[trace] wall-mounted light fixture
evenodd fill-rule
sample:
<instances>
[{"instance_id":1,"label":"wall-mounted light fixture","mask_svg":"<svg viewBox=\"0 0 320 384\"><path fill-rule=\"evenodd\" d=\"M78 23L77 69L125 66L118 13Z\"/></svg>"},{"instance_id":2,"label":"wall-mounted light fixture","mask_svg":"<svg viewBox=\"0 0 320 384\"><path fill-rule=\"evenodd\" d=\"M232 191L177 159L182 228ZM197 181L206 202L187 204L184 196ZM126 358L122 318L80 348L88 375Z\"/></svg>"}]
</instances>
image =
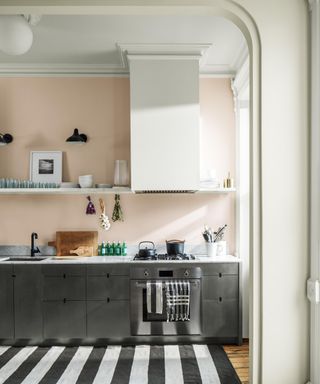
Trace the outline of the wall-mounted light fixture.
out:
<instances>
[{"instance_id":1,"label":"wall-mounted light fixture","mask_svg":"<svg viewBox=\"0 0 320 384\"><path fill-rule=\"evenodd\" d=\"M83 134L80 134L77 128L75 128L73 133L66 141L66 142L74 144L82 144L87 142L87 135Z\"/></svg>"},{"instance_id":2,"label":"wall-mounted light fixture","mask_svg":"<svg viewBox=\"0 0 320 384\"><path fill-rule=\"evenodd\" d=\"M33 33L29 23L23 15L0 15L0 50L5 53L11 55L21 55L27 52L31 48L33 41Z\"/></svg>"},{"instance_id":3,"label":"wall-mounted light fixture","mask_svg":"<svg viewBox=\"0 0 320 384\"><path fill-rule=\"evenodd\" d=\"M4 134L0 133L0 146L4 146L12 142L13 140L13 136L9 134Z\"/></svg>"}]
</instances>

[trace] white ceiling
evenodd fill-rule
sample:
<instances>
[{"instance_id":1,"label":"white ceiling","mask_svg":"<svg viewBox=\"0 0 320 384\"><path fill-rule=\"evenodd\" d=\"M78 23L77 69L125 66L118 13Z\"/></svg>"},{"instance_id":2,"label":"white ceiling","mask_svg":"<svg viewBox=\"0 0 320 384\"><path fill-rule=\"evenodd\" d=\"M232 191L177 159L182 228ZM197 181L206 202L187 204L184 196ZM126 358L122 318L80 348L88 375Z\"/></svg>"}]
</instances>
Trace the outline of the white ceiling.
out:
<instances>
[{"instance_id":1,"label":"white ceiling","mask_svg":"<svg viewBox=\"0 0 320 384\"><path fill-rule=\"evenodd\" d=\"M248 50L244 37L238 28L226 19L210 16L110 16L106 15L70 16L57 16L47 15L42 17L37 25L32 27L34 34L34 42L29 52L20 56L10 56L0 52L0 72L5 73L86 73L91 74L128 73L128 69L124 64L117 44L212 44L208 50L200 70L204 74L227 75L234 75L238 70L246 58Z\"/></svg>"}]
</instances>

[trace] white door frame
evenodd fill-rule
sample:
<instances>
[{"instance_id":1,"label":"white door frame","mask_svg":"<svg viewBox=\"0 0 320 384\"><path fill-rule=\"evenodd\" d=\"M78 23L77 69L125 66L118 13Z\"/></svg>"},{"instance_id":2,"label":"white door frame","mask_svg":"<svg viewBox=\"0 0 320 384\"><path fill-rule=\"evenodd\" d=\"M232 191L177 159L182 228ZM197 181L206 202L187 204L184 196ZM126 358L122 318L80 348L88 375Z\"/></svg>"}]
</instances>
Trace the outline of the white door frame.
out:
<instances>
[{"instance_id":1,"label":"white door frame","mask_svg":"<svg viewBox=\"0 0 320 384\"><path fill-rule=\"evenodd\" d=\"M319 0L309 0L311 35L311 135L310 146L311 152L310 167L311 165L310 180L311 189L310 192L310 276L307 286L308 297L310 301L310 384L320 384L320 308L319 304L320 296L319 282L320 278L320 240L319 236L320 226L320 107L319 109L320 101L320 7Z\"/></svg>"},{"instance_id":2,"label":"white door frame","mask_svg":"<svg viewBox=\"0 0 320 384\"><path fill-rule=\"evenodd\" d=\"M15 0L12 6L8 0L5 5L0 5L0 14L33 14L44 15L49 14L62 15L66 14L79 15L91 14L144 15L205 15L220 16L228 19L238 26L245 38L249 49L250 65L250 320L250 383L257 384L262 382L261 374L262 326L262 318L261 313L263 305L262 300L262 213L261 190L261 50L259 33L254 19L243 7L230 0L210 0L204 1L192 0L186 7L178 0L173 0L164 4L161 0L149 0L147 4L140 1L123 0L119 6L115 1L105 0L64 0L62 5L53 0L32 1L32 6L28 5L28 0Z\"/></svg>"}]
</instances>

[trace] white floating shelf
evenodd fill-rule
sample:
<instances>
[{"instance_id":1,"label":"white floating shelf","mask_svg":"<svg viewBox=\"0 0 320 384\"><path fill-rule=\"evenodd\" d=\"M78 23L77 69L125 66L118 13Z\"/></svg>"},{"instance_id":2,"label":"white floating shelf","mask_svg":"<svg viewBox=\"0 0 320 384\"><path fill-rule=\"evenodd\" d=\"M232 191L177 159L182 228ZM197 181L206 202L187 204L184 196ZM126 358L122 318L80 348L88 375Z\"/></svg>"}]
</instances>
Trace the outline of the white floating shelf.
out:
<instances>
[{"instance_id":1,"label":"white floating shelf","mask_svg":"<svg viewBox=\"0 0 320 384\"><path fill-rule=\"evenodd\" d=\"M211 188L213 189L207 188L201 188L195 193L202 193L200 194L206 193L211 194L209 193L219 194L223 194L232 192L236 192L236 188Z\"/></svg>"},{"instance_id":2,"label":"white floating shelf","mask_svg":"<svg viewBox=\"0 0 320 384\"><path fill-rule=\"evenodd\" d=\"M122 194L127 193L125 194L133 193L130 188L118 188L113 188L6 188L0 189L0 194L10 195L14 194L18 195L33 194L60 195L70 194L71 195L79 195L102 194Z\"/></svg>"},{"instance_id":3,"label":"white floating shelf","mask_svg":"<svg viewBox=\"0 0 320 384\"><path fill-rule=\"evenodd\" d=\"M103 194L135 194L130 188L122 187L115 187L113 188L0 188L0 195L51 195L80 195ZM201 189L195 192L197 194L224 194L237 191L235 188L217 188L215 189Z\"/></svg>"}]
</instances>

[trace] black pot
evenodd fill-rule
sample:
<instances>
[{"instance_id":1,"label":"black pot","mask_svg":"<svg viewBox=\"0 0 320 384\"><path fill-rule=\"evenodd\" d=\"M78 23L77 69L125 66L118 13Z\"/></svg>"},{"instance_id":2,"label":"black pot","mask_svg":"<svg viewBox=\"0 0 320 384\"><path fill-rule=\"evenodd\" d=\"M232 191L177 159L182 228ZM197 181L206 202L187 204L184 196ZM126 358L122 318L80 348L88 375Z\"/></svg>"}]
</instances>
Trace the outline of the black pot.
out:
<instances>
[{"instance_id":1,"label":"black pot","mask_svg":"<svg viewBox=\"0 0 320 384\"><path fill-rule=\"evenodd\" d=\"M184 254L184 245L185 241L177 240L169 240L167 241L166 242L167 254L169 255L173 255Z\"/></svg>"},{"instance_id":2,"label":"black pot","mask_svg":"<svg viewBox=\"0 0 320 384\"><path fill-rule=\"evenodd\" d=\"M138 256L140 258L151 258L155 256L156 255L156 251L154 243L151 241L143 241L139 243L139 247ZM152 244L152 248L144 247L146 248L141 248L141 244Z\"/></svg>"}]
</instances>

